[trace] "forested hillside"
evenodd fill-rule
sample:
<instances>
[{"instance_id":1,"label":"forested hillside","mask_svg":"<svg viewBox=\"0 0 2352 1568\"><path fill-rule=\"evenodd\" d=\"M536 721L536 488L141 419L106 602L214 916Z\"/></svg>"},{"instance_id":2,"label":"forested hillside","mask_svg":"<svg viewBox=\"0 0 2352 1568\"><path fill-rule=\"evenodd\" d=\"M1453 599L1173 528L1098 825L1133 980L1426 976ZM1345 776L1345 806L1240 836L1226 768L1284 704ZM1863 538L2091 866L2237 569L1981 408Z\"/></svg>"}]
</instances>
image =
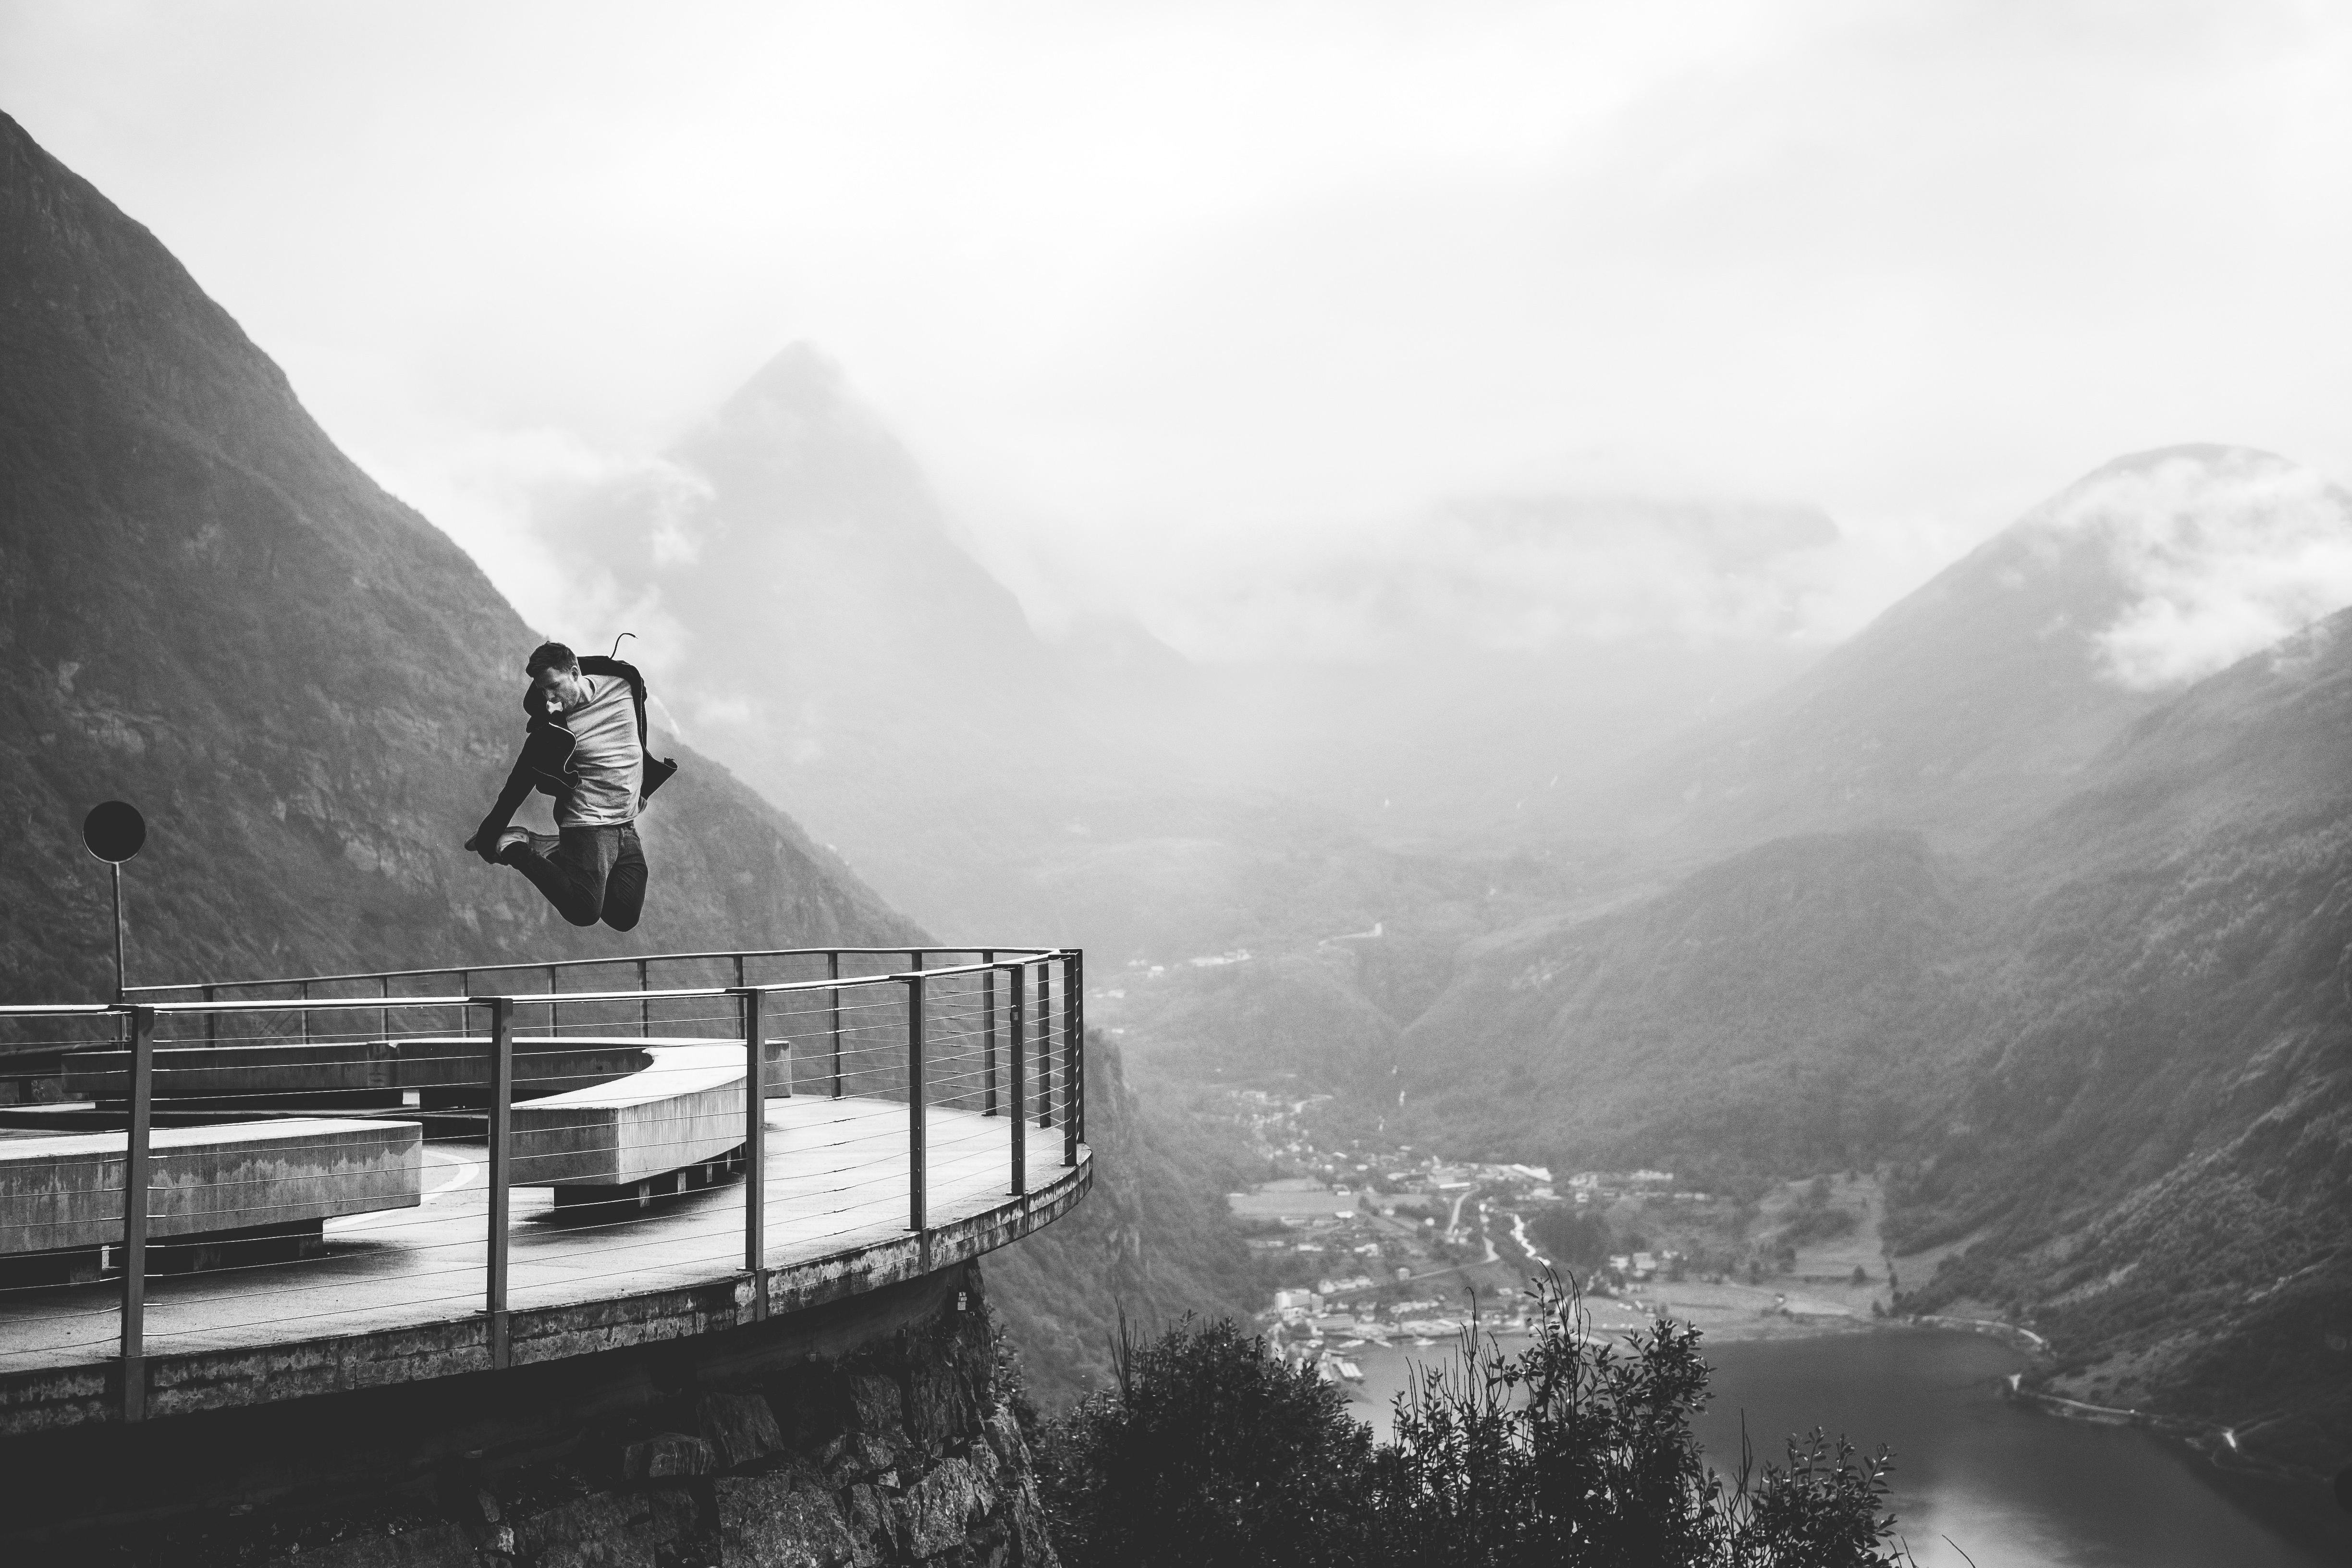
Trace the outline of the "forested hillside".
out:
<instances>
[{"instance_id":1,"label":"forested hillside","mask_svg":"<svg viewBox=\"0 0 2352 1568\"><path fill-rule=\"evenodd\" d=\"M2352 1360L2342 1327L2352 1313L2352 611L2203 683L2141 724L2098 763L2082 793L2048 821L2001 847L2001 865L2023 892L2002 963L1984 973L1991 1005L1974 1034L1970 1084L1900 1196L1896 1218L1913 1242L1976 1238L1916 1293L1924 1307L1972 1300L2032 1312L2057 1335L2074 1386L2125 1403L2157 1403L2237 1424L2259 1449L2318 1456L2352 1444Z\"/></svg>"},{"instance_id":2,"label":"forested hillside","mask_svg":"<svg viewBox=\"0 0 2352 1568\"><path fill-rule=\"evenodd\" d=\"M1946 1019L1969 931L1970 892L1964 879L1915 834L1877 833L1786 838L1700 870L1665 892L1594 919L1510 931L1465 949L1454 984L1404 1031L1400 1046L1408 1125L1485 1158L1555 1158L1574 1167L1663 1163L1691 1172L1693 1185L1723 1187L1739 1177L1846 1167L1893 1143L1944 1075L1937 1029Z\"/></svg>"}]
</instances>

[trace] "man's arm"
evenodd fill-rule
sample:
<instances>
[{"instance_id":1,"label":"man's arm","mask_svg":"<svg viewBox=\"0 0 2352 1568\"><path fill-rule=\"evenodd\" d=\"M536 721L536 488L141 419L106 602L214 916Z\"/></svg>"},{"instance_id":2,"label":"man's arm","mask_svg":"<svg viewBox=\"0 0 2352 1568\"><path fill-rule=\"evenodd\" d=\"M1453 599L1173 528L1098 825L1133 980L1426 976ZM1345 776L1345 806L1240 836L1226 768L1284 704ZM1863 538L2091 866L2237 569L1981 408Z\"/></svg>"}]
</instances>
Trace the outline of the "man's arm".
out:
<instances>
[{"instance_id":1,"label":"man's arm","mask_svg":"<svg viewBox=\"0 0 2352 1568\"><path fill-rule=\"evenodd\" d=\"M493 807L463 847L475 852L487 862L496 863L496 845L499 837L529 795L535 783L527 749L519 756Z\"/></svg>"}]
</instances>

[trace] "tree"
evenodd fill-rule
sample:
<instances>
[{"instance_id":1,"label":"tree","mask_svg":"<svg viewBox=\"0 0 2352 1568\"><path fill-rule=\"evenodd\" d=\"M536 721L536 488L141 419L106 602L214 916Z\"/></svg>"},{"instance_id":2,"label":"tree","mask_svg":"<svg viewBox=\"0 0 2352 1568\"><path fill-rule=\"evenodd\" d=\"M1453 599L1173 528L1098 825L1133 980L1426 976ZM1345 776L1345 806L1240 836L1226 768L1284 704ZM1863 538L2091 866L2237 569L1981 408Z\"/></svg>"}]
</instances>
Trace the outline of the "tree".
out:
<instances>
[{"instance_id":1,"label":"tree","mask_svg":"<svg viewBox=\"0 0 2352 1568\"><path fill-rule=\"evenodd\" d=\"M1188 1317L1147 1344L1121 1322L1113 1387L1046 1426L1039 1458L1057 1550L1070 1568L1186 1568L1194 1564L1308 1568L1360 1563L1364 1529L1363 1484L1371 1446L1370 1431L1347 1415L1345 1397L1307 1365L1287 1366L1227 1319L1205 1323Z\"/></svg>"},{"instance_id":2,"label":"tree","mask_svg":"<svg viewBox=\"0 0 2352 1568\"><path fill-rule=\"evenodd\" d=\"M1790 1445L1788 1468L1755 1468L1746 1455L1731 1487L1705 1466L1690 1422L1708 1396L1696 1329L1664 1321L1617 1347L1594 1341L1580 1300L1553 1283L1545 1288L1543 1324L1532 1346L1509 1359L1492 1342L1467 1342L1454 1366L1419 1377L1398 1403L1394 1441L1374 1458L1370 1557L1381 1568L1855 1568L1906 1561L1888 1542L1895 1521L1881 1510L1892 1463L1885 1453L1864 1462L1843 1438Z\"/></svg>"}]
</instances>

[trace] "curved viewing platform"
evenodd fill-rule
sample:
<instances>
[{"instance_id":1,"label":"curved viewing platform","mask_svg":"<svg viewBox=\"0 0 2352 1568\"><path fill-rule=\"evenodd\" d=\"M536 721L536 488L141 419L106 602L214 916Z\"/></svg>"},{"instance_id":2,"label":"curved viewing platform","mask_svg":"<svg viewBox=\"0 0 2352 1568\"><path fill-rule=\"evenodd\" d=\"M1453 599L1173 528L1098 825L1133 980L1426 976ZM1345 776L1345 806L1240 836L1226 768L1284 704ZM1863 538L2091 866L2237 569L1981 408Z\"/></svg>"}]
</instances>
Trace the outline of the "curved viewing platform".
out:
<instances>
[{"instance_id":1,"label":"curved viewing platform","mask_svg":"<svg viewBox=\"0 0 2352 1568\"><path fill-rule=\"evenodd\" d=\"M0 1007L13 1070L46 1089L43 1103L0 1108L0 1434L147 1418L521 1365L732 1328L934 1272L1017 1238L1065 1213L1087 1190L1082 958L1074 949L754 951L135 988L123 1005Z\"/></svg>"}]
</instances>

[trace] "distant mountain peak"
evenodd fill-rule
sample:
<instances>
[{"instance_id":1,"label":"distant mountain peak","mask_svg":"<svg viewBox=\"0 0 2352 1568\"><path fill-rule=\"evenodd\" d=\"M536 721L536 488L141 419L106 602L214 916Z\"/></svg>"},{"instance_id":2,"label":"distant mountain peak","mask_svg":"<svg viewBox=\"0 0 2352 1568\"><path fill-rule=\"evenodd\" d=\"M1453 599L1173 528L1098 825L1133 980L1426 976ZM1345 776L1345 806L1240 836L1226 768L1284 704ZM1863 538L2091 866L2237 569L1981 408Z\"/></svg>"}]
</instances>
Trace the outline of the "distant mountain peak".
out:
<instances>
[{"instance_id":1,"label":"distant mountain peak","mask_svg":"<svg viewBox=\"0 0 2352 1568\"><path fill-rule=\"evenodd\" d=\"M762 529L778 526L880 528L894 533L934 534L941 528L937 502L914 457L876 415L857 398L843 368L814 344L793 343L769 361L677 446L671 461L697 472L734 511L754 514Z\"/></svg>"},{"instance_id":2,"label":"distant mountain peak","mask_svg":"<svg viewBox=\"0 0 2352 1568\"><path fill-rule=\"evenodd\" d=\"M2279 455L2231 445L2186 445L2126 455L2084 476L1903 599L1788 689L1668 748L1632 784L1642 821L1693 828L1716 844L1750 842L1785 833L1881 826L1919 827L1962 844L2016 826L2049 808L2095 754L2161 700L2352 602L2352 496Z\"/></svg>"},{"instance_id":3,"label":"distant mountain peak","mask_svg":"<svg viewBox=\"0 0 2352 1568\"><path fill-rule=\"evenodd\" d=\"M803 340L790 344L776 353L731 394L717 411L710 423L720 426L773 418L780 414L832 421L848 418L861 422L878 434L883 426L858 402L848 375L842 364L814 343Z\"/></svg>"}]
</instances>

